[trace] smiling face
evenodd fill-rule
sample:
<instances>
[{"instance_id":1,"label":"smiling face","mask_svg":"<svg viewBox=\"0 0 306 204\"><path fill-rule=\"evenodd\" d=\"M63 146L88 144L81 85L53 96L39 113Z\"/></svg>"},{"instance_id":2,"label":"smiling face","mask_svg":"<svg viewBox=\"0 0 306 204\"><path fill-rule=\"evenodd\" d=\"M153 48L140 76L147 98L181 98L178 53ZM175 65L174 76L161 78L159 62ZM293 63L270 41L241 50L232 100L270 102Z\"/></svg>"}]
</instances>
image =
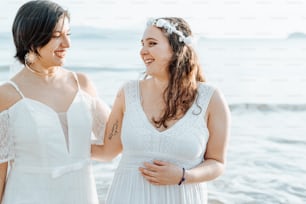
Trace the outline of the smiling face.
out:
<instances>
[{"instance_id":1,"label":"smiling face","mask_svg":"<svg viewBox=\"0 0 306 204\"><path fill-rule=\"evenodd\" d=\"M168 39L162 31L154 26L151 26L147 27L143 35L143 37L141 41L143 46L140 52L141 57L144 62L147 69L146 68L146 73L151 76L158 77L156 76L163 77L168 77L168 69L169 63L172 57L173 53L172 49L169 43Z\"/></svg>"},{"instance_id":2,"label":"smiling face","mask_svg":"<svg viewBox=\"0 0 306 204\"><path fill-rule=\"evenodd\" d=\"M36 67L37 66L47 68L55 66L61 66L63 65L67 49L70 47L70 32L69 21L67 17L64 17L60 18L54 29L52 37L48 43L44 46L38 49L38 50L40 57L34 62Z\"/></svg>"}]
</instances>

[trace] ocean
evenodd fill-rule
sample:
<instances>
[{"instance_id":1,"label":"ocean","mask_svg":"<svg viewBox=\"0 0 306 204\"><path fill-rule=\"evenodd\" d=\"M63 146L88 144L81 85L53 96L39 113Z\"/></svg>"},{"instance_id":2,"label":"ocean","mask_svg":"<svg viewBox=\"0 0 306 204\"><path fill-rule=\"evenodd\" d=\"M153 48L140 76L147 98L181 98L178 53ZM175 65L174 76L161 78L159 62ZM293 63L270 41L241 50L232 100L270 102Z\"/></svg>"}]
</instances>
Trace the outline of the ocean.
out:
<instances>
[{"instance_id":1,"label":"ocean","mask_svg":"<svg viewBox=\"0 0 306 204\"><path fill-rule=\"evenodd\" d=\"M213 181L208 182L209 192L209 204L299 204L306 203L306 158L306 90L306 39L216 39L199 37L196 48L208 83L217 87L222 91L230 106L232 118L232 127L229 145L226 171L222 176ZM118 90L128 80L140 79L144 70L144 66L139 56L141 45L140 41L142 33L138 31L120 30L95 30L79 27L72 30L72 46L67 57L66 68L86 73L93 81L101 98L111 106ZM11 36L5 33L0 34L0 84L6 81L10 75L9 67L17 68L13 60L14 51ZM100 201L103 203L114 172L120 156L113 161L106 163L94 162L94 169Z\"/></svg>"}]
</instances>

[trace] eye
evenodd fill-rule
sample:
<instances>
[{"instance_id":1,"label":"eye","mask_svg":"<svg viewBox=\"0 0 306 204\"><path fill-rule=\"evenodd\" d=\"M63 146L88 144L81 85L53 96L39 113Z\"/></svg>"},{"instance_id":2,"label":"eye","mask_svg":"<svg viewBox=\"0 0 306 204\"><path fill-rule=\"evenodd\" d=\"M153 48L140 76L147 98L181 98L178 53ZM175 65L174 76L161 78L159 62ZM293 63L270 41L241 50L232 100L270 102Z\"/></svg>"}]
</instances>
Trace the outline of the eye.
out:
<instances>
[{"instance_id":1,"label":"eye","mask_svg":"<svg viewBox=\"0 0 306 204\"><path fill-rule=\"evenodd\" d=\"M150 47L156 45L157 43L153 41L152 41L148 43Z\"/></svg>"},{"instance_id":2,"label":"eye","mask_svg":"<svg viewBox=\"0 0 306 204\"><path fill-rule=\"evenodd\" d=\"M54 32L52 36L54 38L59 38L63 36L68 36L68 38L71 34L70 30L69 32L65 33L59 32Z\"/></svg>"},{"instance_id":3,"label":"eye","mask_svg":"<svg viewBox=\"0 0 306 204\"><path fill-rule=\"evenodd\" d=\"M61 33L59 32L54 32L52 36L54 38L60 38L61 37Z\"/></svg>"},{"instance_id":4,"label":"eye","mask_svg":"<svg viewBox=\"0 0 306 204\"><path fill-rule=\"evenodd\" d=\"M60 35L54 35L51 37L56 38L60 38L62 36Z\"/></svg>"}]
</instances>

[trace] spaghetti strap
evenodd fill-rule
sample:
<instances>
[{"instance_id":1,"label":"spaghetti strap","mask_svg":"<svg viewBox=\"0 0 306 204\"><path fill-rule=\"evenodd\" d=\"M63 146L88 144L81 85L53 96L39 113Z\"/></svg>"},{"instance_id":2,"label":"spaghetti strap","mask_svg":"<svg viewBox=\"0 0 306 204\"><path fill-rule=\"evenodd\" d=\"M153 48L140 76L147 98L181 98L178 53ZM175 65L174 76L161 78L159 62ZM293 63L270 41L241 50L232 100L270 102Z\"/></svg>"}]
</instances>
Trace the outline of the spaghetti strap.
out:
<instances>
[{"instance_id":1,"label":"spaghetti strap","mask_svg":"<svg viewBox=\"0 0 306 204\"><path fill-rule=\"evenodd\" d=\"M200 108L201 108L204 115L205 115L211 99L213 94L214 94L215 88L214 86L206 84L207 83L200 83L198 89L199 94L198 96L199 98L195 100L199 101Z\"/></svg>"},{"instance_id":2,"label":"spaghetti strap","mask_svg":"<svg viewBox=\"0 0 306 204\"><path fill-rule=\"evenodd\" d=\"M73 75L77 83L78 90L80 90L80 86L77 74L74 72L72 72Z\"/></svg>"},{"instance_id":3,"label":"spaghetti strap","mask_svg":"<svg viewBox=\"0 0 306 204\"><path fill-rule=\"evenodd\" d=\"M23 99L24 98L25 98L23 94L20 90L17 84L14 82L10 80L8 81L7 82L13 86Z\"/></svg>"}]
</instances>

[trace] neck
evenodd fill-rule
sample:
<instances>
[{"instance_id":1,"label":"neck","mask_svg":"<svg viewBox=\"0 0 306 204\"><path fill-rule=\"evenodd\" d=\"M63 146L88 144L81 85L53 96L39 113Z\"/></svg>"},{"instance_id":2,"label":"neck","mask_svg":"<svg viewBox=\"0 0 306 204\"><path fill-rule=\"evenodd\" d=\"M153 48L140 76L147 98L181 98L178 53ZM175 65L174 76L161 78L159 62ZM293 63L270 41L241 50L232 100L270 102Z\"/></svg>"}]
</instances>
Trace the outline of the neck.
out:
<instances>
[{"instance_id":1,"label":"neck","mask_svg":"<svg viewBox=\"0 0 306 204\"><path fill-rule=\"evenodd\" d=\"M154 79L153 81L153 85L155 88L163 93L166 88L167 87L169 82L168 80L164 80Z\"/></svg>"},{"instance_id":2,"label":"neck","mask_svg":"<svg viewBox=\"0 0 306 204\"><path fill-rule=\"evenodd\" d=\"M25 67L31 72L38 76L42 77L46 77L55 76L57 72L59 69L59 67L57 67L51 71L43 72L39 71L35 69L34 69L31 67L26 63L25 62Z\"/></svg>"}]
</instances>

